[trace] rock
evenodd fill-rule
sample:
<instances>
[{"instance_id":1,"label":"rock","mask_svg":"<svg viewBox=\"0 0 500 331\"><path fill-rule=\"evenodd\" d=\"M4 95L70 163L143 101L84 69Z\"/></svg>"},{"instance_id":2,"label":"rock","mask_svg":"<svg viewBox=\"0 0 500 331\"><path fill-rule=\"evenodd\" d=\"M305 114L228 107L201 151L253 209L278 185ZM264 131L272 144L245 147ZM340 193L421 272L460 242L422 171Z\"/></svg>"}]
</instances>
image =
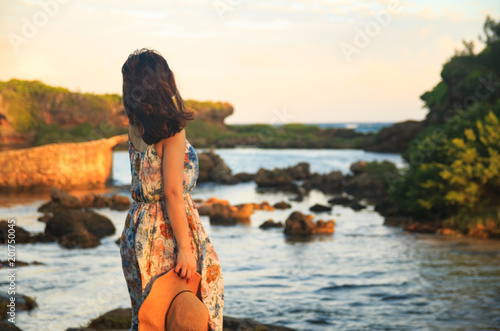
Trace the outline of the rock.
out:
<instances>
[{"instance_id":1,"label":"rock","mask_svg":"<svg viewBox=\"0 0 500 331\"><path fill-rule=\"evenodd\" d=\"M286 327L260 323L248 318L237 318L229 316L224 316L223 321L223 325L224 331L254 331L258 330L261 331L296 331L296 330Z\"/></svg>"},{"instance_id":2,"label":"rock","mask_svg":"<svg viewBox=\"0 0 500 331\"><path fill-rule=\"evenodd\" d=\"M328 221L324 221L320 219L316 223L316 227L313 233L316 234L329 234L334 233L334 228L335 222L333 219Z\"/></svg>"},{"instance_id":3,"label":"rock","mask_svg":"<svg viewBox=\"0 0 500 331\"><path fill-rule=\"evenodd\" d=\"M253 205L249 204L239 205L238 207L234 206L225 205L218 203L214 203L209 215L210 220L210 224L217 225L234 225L240 222L249 224L250 220L249 216L253 211Z\"/></svg>"},{"instance_id":4,"label":"rock","mask_svg":"<svg viewBox=\"0 0 500 331\"><path fill-rule=\"evenodd\" d=\"M122 211L128 210L130 207L131 203L129 197L121 195L115 194L113 196L112 194L110 201L110 205L111 209Z\"/></svg>"},{"instance_id":5,"label":"rock","mask_svg":"<svg viewBox=\"0 0 500 331\"><path fill-rule=\"evenodd\" d=\"M394 153L401 153L407 150L410 141L426 126L425 121L421 121L407 120L409 121L399 122L383 128L376 134L376 142L372 144L364 146L365 151L385 152Z\"/></svg>"},{"instance_id":6,"label":"rock","mask_svg":"<svg viewBox=\"0 0 500 331\"><path fill-rule=\"evenodd\" d=\"M93 248L99 245L100 241L98 237L84 229L84 230L63 235L59 240L58 243L62 246L69 249L76 248Z\"/></svg>"},{"instance_id":7,"label":"rock","mask_svg":"<svg viewBox=\"0 0 500 331\"><path fill-rule=\"evenodd\" d=\"M307 192L312 189L316 189L322 191L323 193L330 194L340 193L342 191L343 179L343 174L339 171L333 171L328 174L321 174L315 173L307 180L305 180L302 186Z\"/></svg>"},{"instance_id":8,"label":"rock","mask_svg":"<svg viewBox=\"0 0 500 331\"><path fill-rule=\"evenodd\" d=\"M34 260L36 261L31 262L31 263L23 261L16 259L15 264L15 266L16 268L21 266L36 265L43 265L46 264L41 262ZM7 260L1 261L0 262L0 268L4 267L5 268L9 268L9 263L8 258Z\"/></svg>"},{"instance_id":9,"label":"rock","mask_svg":"<svg viewBox=\"0 0 500 331\"><path fill-rule=\"evenodd\" d=\"M5 331L23 331L14 324L6 321L0 321L0 330Z\"/></svg>"},{"instance_id":10,"label":"rock","mask_svg":"<svg viewBox=\"0 0 500 331\"><path fill-rule=\"evenodd\" d=\"M451 236L459 237L463 237L463 234L456 230L448 228L439 228L436 233L440 235Z\"/></svg>"},{"instance_id":11,"label":"rock","mask_svg":"<svg viewBox=\"0 0 500 331\"><path fill-rule=\"evenodd\" d=\"M366 166L367 162L363 160L350 164L350 170L354 175L358 175L362 173L365 166Z\"/></svg>"},{"instance_id":12,"label":"rock","mask_svg":"<svg viewBox=\"0 0 500 331\"><path fill-rule=\"evenodd\" d=\"M207 182L215 182L219 184L228 184L233 183L232 175L231 170L220 156L214 153L213 149L210 149L210 151L206 153L198 153L199 165L199 175L197 181L198 183Z\"/></svg>"},{"instance_id":13,"label":"rock","mask_svg":"<svg viewBox=\"0 0 500 331\"><path fill-rule=\"evenodd\" d=\"M356 211L362 210L362 209L366 208L365 206L356 201L354 201L348 206L352 209Z\"/></svg>"},{"instance_id":14,"label":"rock","mask_svg":"<svg viewBox=\"0 0 500 331\"><path fill-rule=\"evenodd\" d=\"M387 190L383 183L380 180L372 178L370 175L364 172L359 175L355 176L346 182L344 186L344 191L349 194L359 199L368 199L372 201L378 201L387 195Z\"/></svg>"},{"instance_id":15,"label":"rock","mask_svg":"<svg viewBox=\"0 0 500 331\"><path fill-rule=\"evenodd\" d=\"M315 204L309 208L310 211L317 212L327 212L332 210L332 207L319 204Z\"/></svg>"},{"instance_id":16,"label":"rock","mask_svg":"<svg viewBox=\"0 0 500 331\"><path fill-rule=\"evenodd\" d=\"M13 229L15 232L15 242L16 244L21 243L28 243L30 239L30 234L27 230L15 224L18 222L10 223L9 224L8 220L1 220L0 223L0 244L4 244L8 243L8 239L9 229Z\"/></svg>"},{"instance_id":17,"label":"rock","mask_svg":"<svg viewBox=\"0 0 500 331\"><path fill-rule=\"evenodd\" d=\"M28 296L20 294L16 294L13 296L15 299L15 307L13 307L14 311L17 315L21 311L30 311L37 307L38 305L34 299ZM11 309L6 305L10 304L11 296L5 292L1 291L0 294L0 314L3 321L9 317L8 313Z\"/></svg>"},{"instance_id":18,"label":"rock","mask_svg":"<svg viewBox=\"0 0 500 331\"><path fill-rule=\"evenodd\" d=\"M286 235L307 236L315 234L334 233L334 220L330 220L327 222L320 220L314 224L312 215L305 215L300 212L296 211L291 213L288 217L285 222L285 227L284 232Z\"/></svg>"},{"instance_id":19,"label":"rock","mask_svg":"<svg viewBox=\"0 0 500 331\"><path fill-rule=\"evenodd\" d=\"M409 224L413 223L413 219L411 217L399 216L386 216L384 219L384 223L382 224L389 226L396 226L400 227L409 225Z\"/></svg>"},{"instance_id":20,"label":"rock","mask_svg":"<svg viewBox=\"0 0 500 331\"><path fill-rule=\"evenodd\" d=\"M106 217L91 211L66 210L57 213L46 223L45 234L48 236L54 236L59 239L58 243L67 248L79 247L84 248L94 247L100 243L99 238L114 234L116 230L112 222Z\"/></svg>"},{"instance_id":21,"label":"rock","mask_svg":"<svg viewBox=\"0 0 500 331\"><path fill-rule=\"evenodd\" d=\"M50 191L51 200L38 208L38 212L48 213L52 213L63 210L68 209L81 209L82 205L79 198L70 194L65 191L60 189L57 187L53 187Z\"/></svg>"},{"instance_id":22,"label":"rock","mask_svg":"<svg viewBox=\"0 0 500 331\"><path fill-rule=\"evenodd\" d=\"M279 228L283 227L283 225L281 221L276 223L272 219L268 219L270 220L267 220L260 225L259 228L263 229L274 228Z\"/></svg>"},{"instance_id":23,"label":"rock","mask_svg":"<svg viewBox=\"0 0 500 331\"><path fill-rule=\"evenodd\" d=\"M94 195L93 207L96 208L103 208L110 207L111 205L111 201L109 197L102 195L96 195L98 194Z\"/></svg>"},{"instance_id":24,"label":"rock","mask_svg":"<svg viewBox=\"0 0 500 331\"><path fill-rule=\"evenodd\" d=\"M263 210L270 211L274 211L274 207L270 205L267 201L264 201L260 203L254 203L252 204L254 209L257 210Z\"/></svg>"},{"instance_id":25,"label":"rock","mask_svg":"<svg viewBox=\"0 0 500 331\"><path fill-rule=\"evenodd\" d=\"M38 220L39 221L44 223L48 223L47 222L52 216L48 213L44 213L44 215L39 217Z\"/></svg>"},{"instance_id":26,"label":"rock","mask_svg":"<svg viewBox=\"0 0 500 331\"><path fill-rule=\"evenodd\" d=\"M436 222L414 222L408 225L404 226L404 230L415 232L424 233L436 233L438 229L442 228L441 220Z\"/></svg>"},{"instance_id":27,"label":"rock","mask_svg":"<svg viewBox=\"0 0 500 331\"><path fill-rule=\"evenodd\" d=\"M273 207L276 209L287 209L291 208L291 204L289 204L284 201L280 201L280 202L274 204Z\"/></svg>"},{"instance_id":28,"label":"rock","mask_svg":"<svg viewBox=\"0 0 500 331\"><path fill-rule=\"evenodd\" d=\"M246 182L253 181L255 177L255 174L251 174L246 172L240 172L242 173L238 173L233 176L238 182Z\"/></svg>"},{"instance_id":29,"label":"rock","mask_svg":"<svg viewBox=\"0 0 500 331\"><path fill-rule=\"evenodd\" d=\"M292 182L295 180L300 180L305 179L310 177L309 166L308 162L301 162L294 166L285 168L275 168L272 170L261 168L259 170L255 176L254 180L258 187L276 188L281 190L297 192L298 190L298 186Z\"/></svg>"},{"instance_id":30,"label":"rock","mask_svg":"<svg viewBox=\"0 0 500 331\"><path fill-rule=\"evenodd\" d=\"M334 205L338 205L349 206L354 200L348 197L342 196L338 197L335 197L328 200L328 203Z\"/></svg>"},{"instance_id":31,"label":"rock","mask_svg":"<svg viewBox=\"0 0 500 331\"><path fill-rule=\"evenodd\" d=\"M59 239L56 236L42 232L34 235L30 238L30 243L42 242L43 243L51 242L55 242Z\"/></svg>"}]
</instances>

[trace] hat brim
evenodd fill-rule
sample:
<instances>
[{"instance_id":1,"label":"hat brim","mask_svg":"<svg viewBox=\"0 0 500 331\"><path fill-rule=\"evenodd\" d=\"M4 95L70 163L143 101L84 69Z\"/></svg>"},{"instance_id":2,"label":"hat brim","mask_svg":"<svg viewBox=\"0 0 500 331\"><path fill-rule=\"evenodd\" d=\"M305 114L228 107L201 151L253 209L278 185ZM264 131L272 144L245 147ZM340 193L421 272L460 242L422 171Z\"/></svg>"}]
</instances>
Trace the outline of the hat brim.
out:
<instances>
[{"instance_id":1,"label":"hat brim","mask_svg":"<svg viewBox=\"0 0 500 331\"><path fill-rule=\"evenodd\" d=\"M201 300L199 288L201 280L201 275L196 271L189 280L183 279L176 273L174 269L172 269L154 280L151 290L139 309L139 331L164 330L166 314L171 304L174 297L180 292L185 290L189 290Z\"/></svg>"}]
</instances>

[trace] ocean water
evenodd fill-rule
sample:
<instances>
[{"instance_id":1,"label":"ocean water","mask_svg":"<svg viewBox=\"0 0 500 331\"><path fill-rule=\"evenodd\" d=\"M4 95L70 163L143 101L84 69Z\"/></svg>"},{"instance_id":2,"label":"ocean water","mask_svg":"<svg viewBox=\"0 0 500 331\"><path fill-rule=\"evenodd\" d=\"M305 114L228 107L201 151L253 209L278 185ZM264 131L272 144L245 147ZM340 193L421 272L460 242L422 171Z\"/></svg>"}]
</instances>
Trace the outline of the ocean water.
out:
<instances>
[{"instance_id":1,"label":"ocean water","mask_svg":"<svg viewBox=\"0 0 500 331\"><path fill-rule=\"evenodd\" d=\"M500 330L500 241L445 237L429 234L405 233L402 229L384 226L383 219L371 206L358 212L336 205L332 212L315 214L315 219L336 220L335 233L301 240L285 237L281 229L262 230L257 227L268 218L283 222L293 210L309 213L308 208L316 203L326 203L330 196L314 190L301 202L287 201L293 196L286 193L258 193L254 182L226 186L210 183L199 183L192 193L194 198L206 199L212 196L228 200L232 204L267 201L271 204L283 200L292 204L292 210L254 211L251 223L227 227L210 225L207 216L201 216L202 224L210 237L220 259L225 280L225 296L224 315L252 318L261 322L284 325L301 330ZM127 213L101 208L98 212L110 218L118 230L114 235L101 239L102 244L96 248L67 250L54 243L17 244L17 258L24 261L41 261L45 265L18 267L16 281L17 291L35 298L40 306L31 312L17 312L17 325L23 330L48 330L55 331L86 324L90 320L111 309L130 307L130 301L122 272L118 245L114 242L120 235ZM337 169L347 174L350 163L360 160L388 159L403 167L405 162L398 155L374 153L355 150L297 150L215 149L235 172L244 171L255 172L259 167L269 168L290 166L302 161L310 162L312 171L324 174ZM17 224L34 233L44 230L44 224L37 221L37 207L48 199L48 195L1 196L0 218L16 218ZM117 184L130 183L130 169L127 152L118 151L114 153L114 179ZM5 291L8 286L5 270L0 269L0 288ZM5 259L8 252L3 244L0 258ZM120 194L129 195L127 189Z\"/></svg>"}]
</instances>

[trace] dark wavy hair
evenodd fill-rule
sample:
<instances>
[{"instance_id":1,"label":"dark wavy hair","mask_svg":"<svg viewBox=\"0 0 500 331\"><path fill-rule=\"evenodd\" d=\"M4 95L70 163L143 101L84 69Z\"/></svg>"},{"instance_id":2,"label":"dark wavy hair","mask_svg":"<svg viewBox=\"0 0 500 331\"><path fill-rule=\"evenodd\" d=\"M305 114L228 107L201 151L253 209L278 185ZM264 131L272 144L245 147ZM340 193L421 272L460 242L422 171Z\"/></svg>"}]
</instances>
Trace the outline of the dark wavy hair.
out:
<instances>
[{"instance_id":1,"label":"dark wavy hair","mask_svg":"<svg viewBox=\"0 0 500 331\"><path fill-rule=\"evenodd\" d=\"M154 144L165 138L171 137L186 127L188 121L194 119L194 112L186 109L184 102L177 88L173 74L166 61L157 51L143 48L135 51L130 55L122 67L123 83L123 104L130 124L138 125L142 132L142 139L149 145Z\"/></svg>"}]
</instances>

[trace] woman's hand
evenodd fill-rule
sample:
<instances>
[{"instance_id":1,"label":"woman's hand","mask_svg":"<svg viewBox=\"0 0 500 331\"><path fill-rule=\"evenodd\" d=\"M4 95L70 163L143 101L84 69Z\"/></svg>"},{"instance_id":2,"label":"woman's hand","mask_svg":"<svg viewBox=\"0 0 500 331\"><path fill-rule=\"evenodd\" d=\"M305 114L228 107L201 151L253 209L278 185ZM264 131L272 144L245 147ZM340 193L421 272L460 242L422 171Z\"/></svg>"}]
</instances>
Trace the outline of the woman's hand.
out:
<instances>
[{"instance_id":1,"label":"woman's hand","mask_svg":"<svg viewBox=\"0 0 500 331\"><path fill-rule=\"evenodd\" d=\"M188 248L181 248L178 250L176 266L175 267L175 272L182 278L189 280L193 276L196 271L196 262L193 254L190 247Z\"/></svg>"}]
</instances>

